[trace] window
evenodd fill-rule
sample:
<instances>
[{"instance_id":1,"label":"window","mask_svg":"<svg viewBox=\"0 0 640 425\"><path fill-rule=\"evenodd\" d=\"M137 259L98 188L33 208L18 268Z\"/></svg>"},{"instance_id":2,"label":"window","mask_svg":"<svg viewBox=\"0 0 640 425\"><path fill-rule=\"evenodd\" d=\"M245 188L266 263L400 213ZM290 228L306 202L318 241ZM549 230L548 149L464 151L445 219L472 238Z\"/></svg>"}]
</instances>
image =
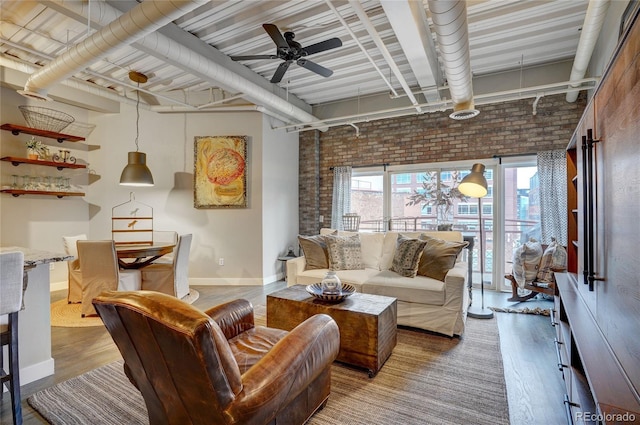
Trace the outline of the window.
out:
<instances>
[{"instance_id":1,"label":"window","mask_svg":"<svg viewBox=\"0 0 640 425\"><path fill-rule=\"evenodd\" d=\"M462 204L458 204L457 210L459 215L478 215L478 205L476 204L466 204L468 203ZM484 213L484 209L483 207L483 211Z\"/></svg>"},{"instance_id":2,"label":"window","mask_svg":"<svg viewBox=\"0 0 640 425\"><path fill-rule=\"evenodd\" d=\"M398 184L411 184L411 174L396 174L395 177L395 183Z\"/></svg>"},{"instance_id":3,"label":"window","mask_svg":"<svg viewBox=\"0 0 640 425\"><path fill-rule=\"evenodd\" d=\"M365 231L381 231L386 230L383 217L384 215L383 190L383 175L382 171L376 172L362 172L358 170L353 170L351 184L351 212L360 214L360 230Z\"/></svg>"}]
</instances>

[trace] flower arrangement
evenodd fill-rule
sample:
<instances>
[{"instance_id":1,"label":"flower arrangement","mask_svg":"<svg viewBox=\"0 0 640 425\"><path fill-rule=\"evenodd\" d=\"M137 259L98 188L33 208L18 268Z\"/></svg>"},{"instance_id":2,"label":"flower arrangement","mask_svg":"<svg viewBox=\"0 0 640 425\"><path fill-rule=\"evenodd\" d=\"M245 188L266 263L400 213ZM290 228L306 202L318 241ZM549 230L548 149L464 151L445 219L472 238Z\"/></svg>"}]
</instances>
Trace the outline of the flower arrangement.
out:
<instances>
[{"instance_id":1,"label":"flower arrangement","mask_svg":"<svg viewBox=\"0 0 640 425\"><path fill-rule=\"evenodd\" d=\"M45 156L47 150L48 150L46 146L39 140L35 139L35 137L31 137L31 139L26 142L26 146L30 154L35 155L41 156Z\"/></svg>"}]
</instances>

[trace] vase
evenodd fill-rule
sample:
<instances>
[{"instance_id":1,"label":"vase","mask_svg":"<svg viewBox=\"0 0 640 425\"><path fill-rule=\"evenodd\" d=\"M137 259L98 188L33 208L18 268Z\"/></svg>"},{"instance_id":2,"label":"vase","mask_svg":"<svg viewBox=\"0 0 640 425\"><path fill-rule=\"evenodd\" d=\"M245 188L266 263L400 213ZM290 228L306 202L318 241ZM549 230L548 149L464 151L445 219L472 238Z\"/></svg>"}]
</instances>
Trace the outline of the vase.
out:
<instances>
[{"instance_id":1,"label":"vase","mask_svg":"<svg viewBox=\"0 0 640 425\"><path fill-rule=\"evenodd\" d=\"M323 294L341 294L342 290L342 285L340 280L335 271L328 271L324 277L321 282L321 287Z\"/></svg>"},{"instance_id":2,"label":"vase","mask_svg":"<svg viewBox=\"0 0 640 425\"><path fill-rule=\"evenodd\" d=\"M27 155L28 159L35 160L37 160L39 157L38 151L29 149Z\"/></svg>"}]
</instances>

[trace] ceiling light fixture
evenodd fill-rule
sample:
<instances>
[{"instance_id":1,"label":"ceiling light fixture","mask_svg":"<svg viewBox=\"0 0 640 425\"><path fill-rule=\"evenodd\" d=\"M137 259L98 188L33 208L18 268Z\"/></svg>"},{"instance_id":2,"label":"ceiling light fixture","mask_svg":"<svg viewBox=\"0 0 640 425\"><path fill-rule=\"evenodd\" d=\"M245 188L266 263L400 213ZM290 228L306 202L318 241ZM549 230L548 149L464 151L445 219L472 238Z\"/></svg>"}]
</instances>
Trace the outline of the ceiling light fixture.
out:
<instances>
[{"instance_id":1,"label":"ceiling light fixture","mask_svg":"<svg viewBox=\"0 0 640 425\"><path fill-rule=\"evenodd\" d=\"M147 76L141 73L134 71L129 71L129 78L133 81L137 83L138 89L136 92L137 99L136 104L136 136L135 140L136 152L128 152L128 162L121 174L120 181L120 185L129 186L153 186L154 182L152 174L146 164L146 154L138 151L139 125L139 106L140 100L139 87L140 83L147 83Z\"/></svg>"}]
</instances>

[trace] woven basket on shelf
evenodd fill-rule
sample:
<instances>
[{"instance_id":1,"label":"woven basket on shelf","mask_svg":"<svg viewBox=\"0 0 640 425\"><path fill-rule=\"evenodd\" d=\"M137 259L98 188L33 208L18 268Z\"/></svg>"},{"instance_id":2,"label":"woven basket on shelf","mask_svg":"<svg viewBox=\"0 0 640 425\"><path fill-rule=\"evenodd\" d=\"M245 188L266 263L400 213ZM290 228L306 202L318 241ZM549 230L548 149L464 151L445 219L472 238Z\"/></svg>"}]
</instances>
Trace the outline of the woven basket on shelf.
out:
<instances>
[{"instance_id":1,"label":"woven basket on shelf","mask_svg":"<svg viewBox=\"0 0 640 425\"><path fill-rule=\"evenodd\" d=\"M82 137L87 138L97 126L94 124L87 123L75 121L70 124L64 129L64 133L70 135Z\"/></svg>"},{"instance_id":2,"label":"woven basket on shelf","mask_svg":"<svg viewBox=\"0 0 640 425\"><path fill-rule=\"evenodd\" d=\"M60 132L71 123L74 121L74 117L68 114L55 110L47 108L27 105L22 105L18 107L22 113L28 126L32 128L54 132Z\"/></svg>"}]
</instances>

